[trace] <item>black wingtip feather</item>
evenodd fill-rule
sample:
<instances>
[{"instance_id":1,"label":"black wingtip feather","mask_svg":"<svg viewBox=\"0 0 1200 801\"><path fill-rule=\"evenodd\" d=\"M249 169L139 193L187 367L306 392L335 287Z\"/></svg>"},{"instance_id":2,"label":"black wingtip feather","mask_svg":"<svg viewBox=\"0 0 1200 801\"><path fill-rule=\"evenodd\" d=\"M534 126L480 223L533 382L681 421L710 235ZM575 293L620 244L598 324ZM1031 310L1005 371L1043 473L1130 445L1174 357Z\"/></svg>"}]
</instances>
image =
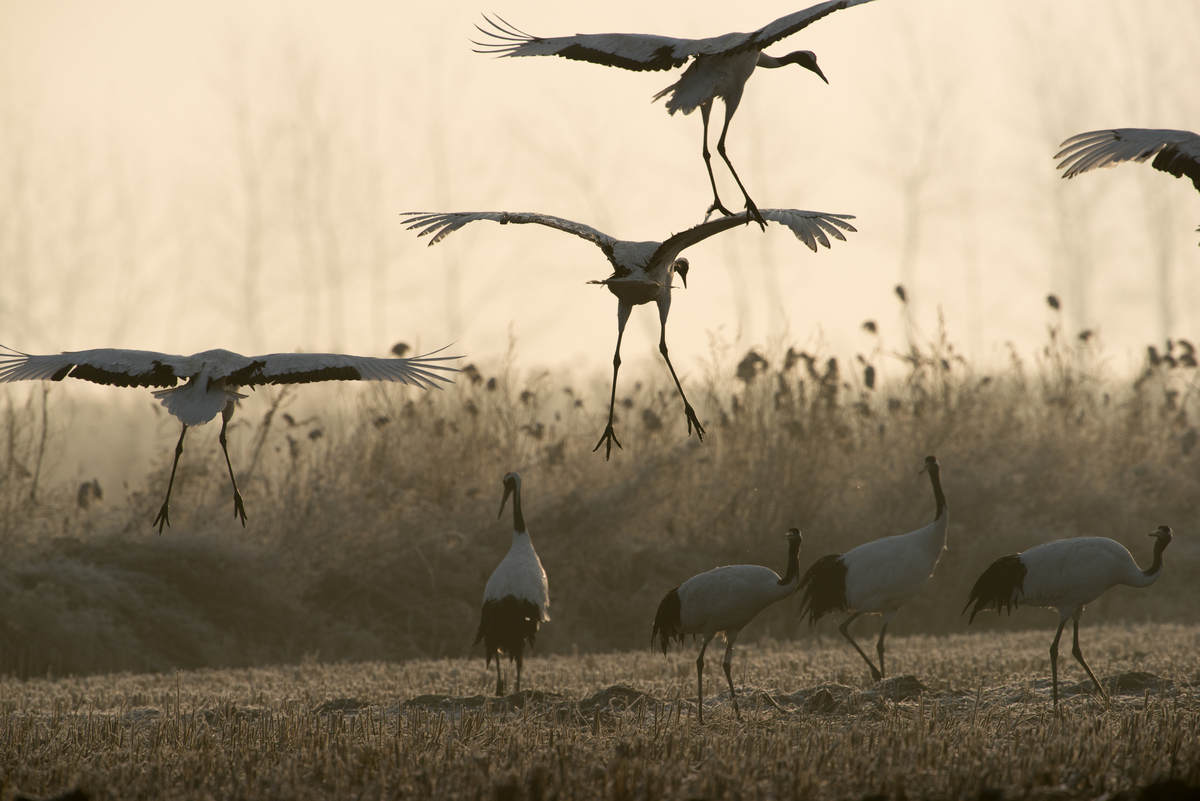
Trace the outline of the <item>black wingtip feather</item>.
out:
<instances>
[{"instance_id":1,"label":"black wingtip feather","mask_svg":"<svg viewBox=\"0 0 1200 801\"><path fill-rule=\"evenodd\" d=\"M1026 565L1021 561L1019 554L1010 554L1001 557L995 561L982 573L973 586L968 599L960 615L965 613L974 604L968 621L969 625L978 613L994 605L998 613L1003 610L1011 614L1012 608L1017 607L1027 570Z\"/></svg>"}]
</instances>

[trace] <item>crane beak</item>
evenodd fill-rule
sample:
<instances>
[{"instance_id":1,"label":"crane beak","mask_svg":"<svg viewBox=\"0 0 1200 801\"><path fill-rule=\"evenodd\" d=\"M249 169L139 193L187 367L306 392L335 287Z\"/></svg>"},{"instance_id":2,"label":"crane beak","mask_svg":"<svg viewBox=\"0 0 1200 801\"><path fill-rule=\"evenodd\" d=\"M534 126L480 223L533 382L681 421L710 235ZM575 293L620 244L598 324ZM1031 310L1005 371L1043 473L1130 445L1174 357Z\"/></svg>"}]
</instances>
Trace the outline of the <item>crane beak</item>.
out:
<instances>
[{"instance_id":1,"label":"crane beak","mask_svg":"<svg viewBox=\"0 0 1200 801\"><path fill-rule=\"evenodd\" d=\"M797 63L816 74L828 85L829 81L817 63L815 54L810 51L799 51L792 56Z\"/></svg>"},{"instance_id":2,"label":"crane beak","mask_svg":"<svg viewBox=\"0 0 1200 801\"><path fill-rule=\"evenodd\" d=\"M505 483L504 487L505 487L500 508L498 514L498 519L502 516L506 503L513 490L512 484Z\"/></svg>"}]
</instances>

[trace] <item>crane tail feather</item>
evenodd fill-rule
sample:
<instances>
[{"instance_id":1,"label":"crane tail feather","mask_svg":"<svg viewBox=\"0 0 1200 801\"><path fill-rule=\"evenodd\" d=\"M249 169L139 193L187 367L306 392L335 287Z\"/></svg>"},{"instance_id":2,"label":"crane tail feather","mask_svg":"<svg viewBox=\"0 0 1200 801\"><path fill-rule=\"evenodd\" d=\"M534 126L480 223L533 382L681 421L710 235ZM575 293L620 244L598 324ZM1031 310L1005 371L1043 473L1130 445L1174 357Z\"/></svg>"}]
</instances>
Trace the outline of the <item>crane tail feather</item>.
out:
<instances>
[{"instance_id":1,"label":"crane tail feather","mask_svg":"<svg viewBox=\"0 0 1200 801\"><path fill-rule=\"evenodd\" d=\"M1013 608L1018 606L1027 569L1019 554L1010 554L1001 557L995 561L982 573L973 586L968 599L960 615L965 613L974 604L968 622L970 624L978 613L994 606L997 612L1005 611L1010 614Z\"/></svg>"},{"instance_id":2,"label":"crane tail feather","mask_svg":"<svg viewBox=\"0 0 1200 801\"><path fill-rule=\"evenodd\" d=\"M802 590L801 615L807 615L811 626L828 612L847 610L846 581L847 568L839 553L822 557L812 564L801 579L800 586Z\"/></svg>"},{"instance_id":3,"label":"crane tail feather","mask_svg":"<svg viewBox=\"0 0 1200 801\"><path fill-rule=\"evenodd\" d=\"M665 656L672 638L682 642L683 636L681 618L681 603L678 592L678 586L668 592L661 601L656 612L651 637L651 647L654 647L655 638L659 638L659 644Z\"/></svg>"},{"instance_id":4,"label":"crane tail feather","mask_svg":"<svg viewBox=\"0 0 1200 801\"><path fill-rule=\"evenodd\" d=\"M489 667L493 658L499 659L499 652L503 651L511 661L522 662L525 644L533 647L541 619L541 611L538 605L531 601L508 595L503 598L484 602L474 644L484 641L486 661Z\"/></svg>"}]
</instances>

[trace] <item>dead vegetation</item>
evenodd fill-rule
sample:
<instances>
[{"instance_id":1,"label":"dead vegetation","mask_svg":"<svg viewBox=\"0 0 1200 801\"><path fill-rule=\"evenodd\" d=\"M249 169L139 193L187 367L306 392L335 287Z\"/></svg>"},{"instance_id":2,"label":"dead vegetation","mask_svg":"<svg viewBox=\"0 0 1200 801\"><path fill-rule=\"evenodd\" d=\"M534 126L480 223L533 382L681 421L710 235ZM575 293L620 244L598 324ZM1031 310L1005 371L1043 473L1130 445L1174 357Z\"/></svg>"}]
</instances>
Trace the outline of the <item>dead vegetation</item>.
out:
<instances>
[{"instance_id":1,"label":"dead vegetation","mask_svg":"<svg viewBox=\"0 0 1200 801\"><path fill-rule=\"evenodd\" d=\"M735 664L744 720L736 721L726 691L706 697L706 726L696 725L692 653L674 651L667 660L649 651L535 658L526 665L531 689L500 699L484 695L492 680L481 659L415 660L403 663L324 664L0 682L0 799L14 791L53 794L76 786L94 799L395 797L548 799L801 798L1057 799L1138 797L1139 788L1157 782L1177 788L1200 783L1200 664L1196 626L1153 625L1133 627L1099 626L1089 631L1089 657L1114 698L1107 707L1074 665L1067 669L1061 715L1049 702L1047 632L896 637L896 651L907 654L905 673L875 685L841 642L767 643L745 650Z\"/></svg>"},{"instance_id":2,"label":"dead vegetation","mask_svg":"<svg viewBox=\"0 0 1200 801\"><path fill-rule=\"evenodd\" d=\"M87 435L56 416L57 398L75 387L54 385L44 412L40 387L5 387L0 406L0 672L20 676L241 666L319 660L390 660L467 655L486 578L509 545L509 525L496 519L502 474L519 469L525 480L527 521L550 578L553 620L537 638L540 654L638 649L646 645L654 607L679 580L721 563L773 563L778 536L793 525L805 533L800 565L876 537L910 530L931 518L934 503L918 471L926 454L938 455L951 511L949 549L930 584L892 623L894 634L961 632L960 610L972 581L996 556L1055 538L1091 534L1115 537L1145 564L1151 550L1144 533L1165 522L1177 530L1162 580L1147 590L1116 589L1090 607L1084 621L1196 621L1188 577L1200 569L1200 551L1188 526L1200 507L1197 376L1192 346L1182 340L1157 346L1133 376L1113 375L1093 336L1068 336L1055 321L1040 352L985 371L962 358L944 331L926 344L896 350L865 325L863 348L853 361L784 347L714 362L707 377L691 376L697 408L710 432L703 443L687 438L671 382L638 383L635 368L620 387L618 429L626 446L609 464L592 452L607 404L607 376L583 388L559 375L504 364L472 366L444 392L411 394L385 387L333 387L285 396L262 392L244 402L229 439L251 520L245 530L234 522L227 478L213 430L199 429L176 485L173 528L160 537L149 527L169 470L169 448L155 448L156 462L131 466L127 478L104 474L84 493L79 480L32 483L38 460L70 453L89 485L95 476L76 450ZM793 641L814 636L785 602L761 615L745 635ZM975 621L985 630L1046 626L1046 613L1021 609L1012 617ZM817 637L834 631L835 621L817 626ZM897 648L898 670L912 656ZM175 438L166 428L143 435Z\"/></svg>"}]
</instances>

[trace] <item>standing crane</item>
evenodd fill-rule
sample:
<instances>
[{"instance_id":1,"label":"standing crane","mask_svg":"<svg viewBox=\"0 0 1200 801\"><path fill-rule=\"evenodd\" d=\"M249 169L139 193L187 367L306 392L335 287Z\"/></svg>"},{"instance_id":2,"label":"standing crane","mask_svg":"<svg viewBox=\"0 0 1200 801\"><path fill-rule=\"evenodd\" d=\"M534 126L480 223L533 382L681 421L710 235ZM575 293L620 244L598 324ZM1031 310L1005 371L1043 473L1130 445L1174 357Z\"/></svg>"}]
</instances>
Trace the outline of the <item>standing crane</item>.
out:
<instances>
[{"instance_id":1,"label":"standing crane","mask_svg":"<svg viewBox=\"0 0 1200 801\"><path fill-rule=\"evenodd\" d=\"M1003 609L1011 613L1012 608L1021 604L1057 609L1060 620L1050 650L1053 704L1058 705L1057 659L1060 638L1067 621L1073 620L1073 655L1107 701L1108 695L1084 658L1079 643L1079 621L1084 608L1110 588L1120 584L1136 587L1146 587L1156 582L1161 574L1163 552L1174 536L1168 525L1161 525L1148 535L1155 539L1152 563L1148 569L1140 569L1129 551L1117 541L1102 537L1082 537L1057 540L1033 547L1023 552L1000 557L981 574L972 588L963 613L974 604L968 623L980 612L994 605L998 613Z\"/></svg>"},{"instance_id":2,"label":"standing crane","mask_svg":"<svg viewBox=\"0 0 1200 801\"><path fill-rule=\"evenodd\" d=\"M480 621L474 644L484 641L487 666L491 665L493 658L496 664L496 696L504 695L504 687L501 668L500 650L516 663L516 692L520 691L524 647L527 642L532 648L540 623L550 621L547 576L526 528L521 505L521 478L517 472L509 472L502 478L504 492L500 509L501 515L509 495L513 497L513 534L509 551L490 576L485 586Z\"/></svg>"},{"instance_id":3,"label":"standing crane","mask_svg":"<svg viewBox=\"0 0 1200 801\"><path fill-rule=\"evenodd\" d=\"M1062 177L1066 179L1095 168L1107 167L1123 161L1144 162L1154 156L1151 166L1176 177L1189 177L1196 189L1200 192L1200 135L1189 131L1161 129L1124 128L1092 131L1075 135L1062 142L1061 149L1054 157L1060 161L1056 168L1064 171Z\"/></svg>"},{"instance_id":4,"label":"standing crane","mask_svg":"<svg viewBox=\"0 0 1200 801\"><path fill-rule=\"evenodd\" d=\"M169 526L169 501L188 426L201 425L221 414L222 423L219 438L234 492L234 514L245 527L247 516L228 453L226 431L238 400L247 396L236 391L242 387L338 380L393 381L428 389L450 380L442 372L455 372L459 369L443 363L462 357L434 356L438 351L410 358L381 358L336 354L304 353L280 353L249 357L218 348L188 356L130 349L95 349L48 355L30 355L0 345L0 382L24 380L61 380L66 376L118 387L162 387L151 392L182 425L164 501L151 526Z\"/></svg>"},{"instance_id":5,"label":"standing crane","mask_svg":"<svg viewBox=\"0 0 1200 801\"><path fill-rule=\"evenodd\" d=\"M658 637L664 656L672 639L682 643L685 635L702 635L703 641L696 663L697 675L698 719L703 725L703 685L702 680L705 650L717 633L724 633L726 644L723 666L736 716L741 719L731 675L731 665L734 646L741 629L765 608L795 592L798 587L798 555L801 543L801 533L796 527L787 532L787 561L783 578L769 568L757 565L722 566L694 576L668 592L658 606L652 630L651 645Z\"/></svg>"},{"instance_id":6,"label":"standing crane","mask_svg":"<svg viewBox=\"0 0 1200 801\"><path fill-rule=\"evenodd\" d=\"M888 625L902 605L915 595L932 575L945 548L948 528L948 508L940 480L940 466L935 456L927 456L922 471L929 474L935 501L935 519L920 529L871 541L842 554L827 555L817 560L806 572L801 581L803 590L801 615L808 614L811 625L831 611L846 611L850 613L838 628L840 632L866 662L875 681L885 676L884 639ZM879 663L878 669L851 635L848 626L862 614L881 614L882 622L876 647Z\"/></svg>"},{"instance_id":7,"label":"standing crane","mask_svg":"<svg viewBox=\"0 0 1200 801\"><path fill-rule=\"evenodd\" d=\"M669 357L665 337L665 329L669 312L673 277L678 274L685 288L689 266L688 259L678 257L684 249L749 220L749 212L705 222L663 240L636 242L619 240L587 225L540 213L486 211L441 213L409 212L404 214L408 230L419 229L419 236L431 235L429 246L436 244L453 232L474 221L489 220L503 224L540 224L586 239L599 247L614 268L610 278L588 282L605 285L618 299L618 334L613 360L613 375L607 426L594 451L605 445L605 459L610 457L612 445L622 448L613 427L617 374L621 363L620 348L624 330L633 306L655 302L660 316L660 352L666 362L683 403L689 437L693 430L703 440L704 429L687 399ZM830 237L845 241L842 231L855 232L855 228L848 222L854 216L787 209L766 209L761 212L765 219L786 226L815 253L819 246L831 247Z\"/></svg>"},{"instance_id":8,"label":"standing crane","mask_svg":"<svg viewBox=\"0 0 1200 801\"><path fill-rule=\"evenodd\" d=\"M765 230L767 223L747 192L727 154L725 141L730 122L739 105L745 85L757 67L774 68L796 63L828 82L811 51L798 50L776 58L762 52L766 47L797 32L834 11L858 5L871 0L829 0L782 17L750 33L730 33L698 40L645 34L585 34L544 38L527 34L498 17L484 17L487 27L475 26L488 39L476 43L478 52L512 57L553 55L636 71L668 70L692 61L679 80L654 95L653 101L668 96L665 106L671 115L680 110L686 115L699 107L703 125L702 153L714 198L705 218L716 210L729 217L733 214L721 203L713 174L708 143L708 127L713 101L720 96L725 106L725 118L716 148L744 196L746 212Z\"/></svg>"}]
</instances>

